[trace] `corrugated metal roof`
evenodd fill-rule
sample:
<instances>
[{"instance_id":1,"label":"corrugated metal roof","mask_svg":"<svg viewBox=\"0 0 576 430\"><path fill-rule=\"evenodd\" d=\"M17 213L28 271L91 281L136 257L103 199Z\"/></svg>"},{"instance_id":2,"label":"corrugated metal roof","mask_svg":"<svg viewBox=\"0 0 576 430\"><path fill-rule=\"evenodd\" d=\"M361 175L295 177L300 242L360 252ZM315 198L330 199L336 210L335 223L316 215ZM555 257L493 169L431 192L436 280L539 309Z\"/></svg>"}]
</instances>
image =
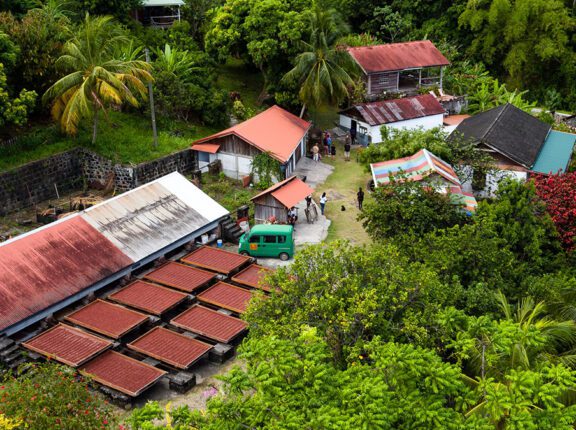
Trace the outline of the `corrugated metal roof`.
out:
<instances>
[{"instance_id":1,"label":"corrugated metal roof","mask_svg":"<svg viewBox=\"0 0 576 430\"><path fill-rule=\"evenodd\" d=\"M100 300L96 300L88 305L66 316L66 320L72 323L86 328L112 338L117 339L148 320L147 316L138 312L127 309L121 306Z\"/></svg>"},{"instance_id":2,"label":"corrugated metal roof","mask_svg":"<svg viewBox=\"0 0 576 430\"><path fill-rule=\"evenodd\" d=\"M54 304L131 265L133 261L121 252L106 238L79 216L72 216L6 242L0 244L0 331L18 322L37 313Z\"/></svg>"},{"instance_id":3,"label":"corrugated metal roof","mask_svg":"<svg viewBox=\"0 0 576 430\"><path fill-rule=\"evenodd\" d=\"M136 281L107 297L109 299L155 315L160 315L171 309L183 301L188 297L187 294L181 293L167 288L141 281Z\"/></svg>"},{"instance_id":4,"label":"corrugated metal roof","mask_svg":"<svg viewBox=\"0 0 576 430\"><path fill-rule=\"evenodd\" d=\"M224 136L235 135L248 143L264 152L269 152L277 159L283 163L287 162L299 143L307 133L312 124L277 106L273 106L263 112L247 120L220 132L194 142L193 147L198 144L203 143L207 143Z\"/></svg>"},{"instance_id":5,"label":"corrugated metal roof","mask_svg":"<svg viewBox=\"0 0 576 430\"><path fill-rule=\"evenodd\" d=\"M196 250L181 259L181 261L190 264L210 270L225 274L229 274L251 260L250 257L208 246L202 246Z\"/></svg>"},{"instance_id":6,"label":"corrugated metal roof","mask_svg":"<svg viewBox=\"0 0 576 430\"><path fill-rule=\"evenodd\" d=\"M201 358L212 349L212 345L200 341L172 331L162 327L156 327L126 346L131 349L154 358L178 368L185 369L189 367Z\"/></svg>"},{"instance_id":7,"label":"corrugated metal roof","mask_svg":"<svg viewBox=\"0 0 576 430\"><path fill-rule=\"evenodd\" d=\"M186 265L174 262L168 262L159 268L145 275L145 278L186 292L191 292L205 285L216 277L216 273L210 272Z\"/></svg>"},{"instance_id":8,"label":"corrugated metal roof","mask_svg":"<svg viewBox=\"0 0 576 430\"><path fill-rule=\"evenodd\" d=\"M392 123L430 116L444 114L445 110L435 97L430 94L426 94L416 96L366 103L355 105L341 112L342 115L352 115L357 114L366 122L371 125L378 125Z\"/></svg>"},{"instance_id":9,"label":"corrugated metal roof","mask_svg":"<svg viewBox=\"0 0 576 430\"><path fill-rule=\"evenodd\" d=\"M576 141L576 134L567 133L551 130L547 137L541 150L532 168L533 171L548 174L554 174L566 170L570 161Z\"/></svg>"},{"instance_id":10,"label":"corrugated metal roof","mask_svg":"<svg viewBox=\"0 0 576 430\"><path fill-rule=\"evenodd\" d=\"M417 41L372 46L356 47L349 48L348 51L351 55L366 73L403 70L426 67L443 66L449 65L450 63L435 46L431 41L427 40Z\"/></svg>"},{"instance_id":11,"label":"corrugated metal roof","mask_svg":"<svg viewBox=\"0 0 576 430\"><path fill-rule=\"evenodd\" d=\"M422 149L413 155L408 157L376 163L370 165L375 184L386 184L390 182L390 178L401 173L406 176L406 180L413 181L419 181L435 173L439 175L450 183L459 186L460 182L452 167L447 163L425 149Z\"/></svg>"},{"instance_id":12,"label":"corrugated metal roof","mask_svg":"<svg viewBox=\"0 0 576 430\"><path fill-rule=\"evenodd\" d=\"M197 296L199 301L217 306L240 314L246 311L247 307L252 296L250 291L240 287L234 286L224 282L219 282Z\"/></svg>"},{"instance_id":13,"label":"corrugated metal roof","mask_svg":"<svg viewBox=\"0 0 576 430\"><path fill-rule=\"evenodd\" d=\"M171 324L213 340L224 343L229 343L237 336L246 330L248 326L247 323L237 318L223 314L214 310L199 305L195 305L171 320Z\"/></svg>"},{"instance_id":14,"label":"corrugated metal roof","mask_svg":"<svg viewBox=\"0 0 576 430\"><path fill-rule=\"evenodd\" d=\"M226 210L177 172L171 174L88 209L81 216L134 261L138 261L191 234L210 223L215 221L228 214Z\"/></svg>"},{"instance_id":15,"label":"corrugated metal roof","mask_svg":"<svg viewBox=\"0 0 576 430\"><path fill-rule=\"evenodd\" d=\"M113 342L88 333L82 330L68 326L63 324L59 324L35 337L29 341L22 344L26 348L73 367L79 366L111 346Z\"/></svg>"},{"instance_id":16,"label":"corrugated metal roof","mask_svg":"<svg viewBox=\"0 0 576 430\"><path fill-rule=\"evenodd\" d=\"M178 6L182 6L186 3L182 0L143 0L142 2L142 6L145 7L161 7Z\"/></svg>"},{"instance_id":17,"label":"corrugated metal roof","mask_svg":"<svg viewBox=\"0 0 576 430\"><path fill-rule=\"evenodd\" d=\"M136 397L159 380L166 372L113 351L108 351L85 365L80 372L87 375L97 382L133 397Z\"/></svg>"},{"instance_id":18,"label":"corrugated metal roof","mask_svg":"<svg viewBox=\"0 0 576 430\"><path fill-rule=\"evenodd\" d=\"M271 291L270 285L263 283L263 279L275 271L272 269L257 265L258 264L252 264L245 269L240 272L232 278L232 281L245 285L252 287L261 289L265 291Z\"/></svg>"}]
</instances>

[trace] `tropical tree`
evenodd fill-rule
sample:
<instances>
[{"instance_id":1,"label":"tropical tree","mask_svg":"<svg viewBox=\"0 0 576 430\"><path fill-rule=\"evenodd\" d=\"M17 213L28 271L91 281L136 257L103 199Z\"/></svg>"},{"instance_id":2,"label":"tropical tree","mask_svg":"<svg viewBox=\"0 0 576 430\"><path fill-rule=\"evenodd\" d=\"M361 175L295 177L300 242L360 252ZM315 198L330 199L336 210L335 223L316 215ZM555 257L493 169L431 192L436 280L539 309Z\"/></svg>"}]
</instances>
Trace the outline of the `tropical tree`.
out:
<instances>
[{"instance_id":1,"label":"tropical tree","mask_svg":"<svg viewBox=\"0 0 576 430\"><path fill-rule=\"evenodd\" d=\"M299 54L295 60L295 66L284 76L283 81L288 82L296 81L300 86L299 97L303 104L300 116L302 117L307 106L317 107L325 103L336 105L349 96L349 88L354 86L358 67L343 45L337 45L337 41L347 30L347 26L341 22L340 17L334 9L325 9L316 1L310 21L311 34L309 43L303 42L305 51Z\"/></svg>"},{"instance_id":2,"label":"tropical tree","mask_svg":"<svg viewBox=\"0 0 576 430\"><path fill-rule=\"evenodd\" d=\"M119 45L128 43L129 39L109 16L92 18L87 14L83 23L76 35L66 42L63 49L64 54L57 60L57 65L70 72L55 83L47 90L43 97L45 103L52 102L51 112L54 118L59 121L64 132L73 135L77 133L80 120L92 117L93 125L92 144L96 142L99 111L105 112L109 105L120 105L127 103L135 107L139 106L138 96L146 98L146 83L153 80L149 71L151 67L143 60L121 60L114 57Z\"/></svg>"}]
</instances>

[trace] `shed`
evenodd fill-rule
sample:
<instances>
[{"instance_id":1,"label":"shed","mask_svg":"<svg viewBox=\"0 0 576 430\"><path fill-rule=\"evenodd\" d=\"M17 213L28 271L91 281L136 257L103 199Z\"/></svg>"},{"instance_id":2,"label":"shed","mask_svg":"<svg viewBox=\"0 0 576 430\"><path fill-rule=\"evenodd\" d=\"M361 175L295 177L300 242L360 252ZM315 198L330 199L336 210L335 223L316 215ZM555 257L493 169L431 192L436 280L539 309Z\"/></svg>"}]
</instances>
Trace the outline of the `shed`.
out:
<instances>
[{"instance_id":1,"label":"shed","mask_svg":"<svg viewBox=\"0 0 576 430\"><path fill-rule=\"evenodd\" d=\"M365 144L382 142L381 127L384 126L395 129L411 129L418 128L429 129L442 126L445 112L444 108L434 96L430 94L358 104L339 112L339 121L340 127L349 130L355 129L359 142Z\"/></svg>"},{"instance_id":2,"label":"shed","mask_svg":"<svg viewBox=\"0 0 576 430\"><path fill-rule=\"evenodd\" d=\"M430 40L424 40L372 46L352 47L347 50L361 68L366 88L366 92L369 97L377 97L385 92L413 91L422 87L438 86L442 89L443 73L443 68L451 64Z\"/></svg>"},{"instance_id":3,"label":"shed","mask_svg":"<svg viewBox=\"0 0 576 430\"><path fill-rule=\"evenodd\" d=\"M308 130L312 127L310 123L277 106L273 106L251 118L218 133L196 141L192 145L192 150L198 151L199 165L201 169L215 160L221 160L223 172L234 180L250 174L252 170L252 160L254 156L263 152L267 152L280 163L285 176L290 176L294 170L298 161L306 154Z\"/></svg>"},{"instance_id":4,"label":"shed","mask_svg":"<svg viewBox=\"0 0 576 430\"><path fill-rule=\"evenodd\" d=\"M11 335L80 300L92 293L129 274L135 269L216 229L222 219L227 216L229 212L178 173L175 172L85 210L0 244L0 334Z\"/></svg>"},{"instance_id":5,"label":"shed","mask_svg":"<svg viewBox=\"0 0 576 430\"><path fill-rule=\"evenodd\" d=\"M283 181L278 183L252 198L255 206L255 223L262 223L273 217L280 223L288 222L287 211L305 198L313 193L313 189L295 176L293 176Z\"/></svg>"}]
</instances>

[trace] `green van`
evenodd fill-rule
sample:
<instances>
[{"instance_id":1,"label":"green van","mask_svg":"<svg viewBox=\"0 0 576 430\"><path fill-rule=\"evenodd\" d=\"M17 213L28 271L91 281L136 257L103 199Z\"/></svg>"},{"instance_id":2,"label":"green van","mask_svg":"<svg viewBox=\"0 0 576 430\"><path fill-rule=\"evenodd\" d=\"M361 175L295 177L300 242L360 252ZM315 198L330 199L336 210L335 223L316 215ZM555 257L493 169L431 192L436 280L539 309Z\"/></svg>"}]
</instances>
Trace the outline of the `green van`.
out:
<instances>
[{"instance_id":1,"label":"green van","mask_svg":"<svg viewBox=\"0 0 576 430\"><path fill-rule=\"evenodd\" d=\"M275 257L285 261L293 257L294 251L293 226L272 224L272 225L261 224L255 226L247 233L241 236L238 253L255 257Z\"/></svg>"}]
</instances>

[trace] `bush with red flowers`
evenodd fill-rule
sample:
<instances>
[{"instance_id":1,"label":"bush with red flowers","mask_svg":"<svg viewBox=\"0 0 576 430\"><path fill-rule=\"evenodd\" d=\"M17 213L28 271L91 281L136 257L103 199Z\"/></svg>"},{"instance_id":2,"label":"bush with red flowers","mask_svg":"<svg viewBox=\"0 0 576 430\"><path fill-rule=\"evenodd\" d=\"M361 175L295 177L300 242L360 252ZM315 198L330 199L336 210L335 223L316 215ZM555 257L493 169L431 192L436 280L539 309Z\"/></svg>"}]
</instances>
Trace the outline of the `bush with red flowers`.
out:
<instances>
[{"instance_id":1,"label":"bush with red flowers","mask_svg":"<svg viewBox=\"0 0 576 430\"><path fill-rule=\"evenodd\" d=\"M29 430L64 429L104 429L111 428L115 420L111 409L100 396L90 390L86 379L78 377L74 369L51 363L45 363L34 366L25 373L16 377L10 376L2 382L0 393L0 413L6 417L23 423L22 428Z\"/></svg>"},{"instance_id":2,"label":"bush with red flowers","mask_svg":"<svg viewBox=\"0 0 576 430\"><path fill-rule=\"evenodd\" d=\"M571 173L550 175L536 175L534 179L538 196L546 203L546 207L560 235L563 245L568 250L573 252L576 248L576 171Z\"/></svg>"}]
</instances>

